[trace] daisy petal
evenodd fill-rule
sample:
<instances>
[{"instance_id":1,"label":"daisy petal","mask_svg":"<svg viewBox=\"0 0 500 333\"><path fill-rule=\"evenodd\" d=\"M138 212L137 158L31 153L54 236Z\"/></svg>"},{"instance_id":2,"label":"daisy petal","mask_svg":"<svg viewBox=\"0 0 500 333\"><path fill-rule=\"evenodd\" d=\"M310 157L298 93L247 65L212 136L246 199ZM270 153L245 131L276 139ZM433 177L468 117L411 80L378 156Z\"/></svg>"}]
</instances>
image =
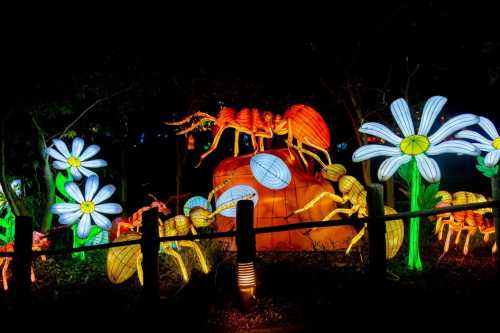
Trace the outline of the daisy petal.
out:
<instances>
[{"instance_id":1,"label":"daisy petal","mask_svg":"<svg viewBox=\"0 0 500 333\"><path fill-rule=\"evenodd\" d=\"M87 237L90 231L91 227L91 221L90 214L83 214L83 215L79 223L78 224L77 233L79 238L83 239Z\"/></svg>"},{"instance_id":2,"label":"daisy petal","mask_svg":"<svg viewBox=\"0 0 500 333\"><path fill-rule=\"evenodd\" d=\"M402 139L395 134L395 133L385 126L381 124L373 122L364 123L360 128L359 132L367 134L378 137L394 145L399 145Z\"/></svg>"},{"instance_id":3,"label":"daisy petal","mask_svg":"<svg viewBox=\"0 0 500 333\"><path fill-rule=\"evenodd\" d=\"M116 187L113 185L107 185L103 187L102 187L94 198L93 201L93 203L97 205L102 202L106 200L113 195L113 194L116 190Z\"/></svg>"},{"instance_id":4,"label":"daisy petal","mask_svg":"<svg viewBox=\"0 0 500 333\"><path fill-rule=\"evenodd\" d=\"M391 103L390 108L392 114L398 125L405 137L415 134L413 123L409 107L405 99L399 98Z\"/></svg>"},{"instance_id":5,"label":"daisy petal","mask_svg":"<svg viewBox=\"0 0 500 333\"><path fill-rule=\"evenodd\" d=\"M75 200L79 203L82 203L84 200L84 198L78 186L73 182L69 182L64 185L64 188L69 195Z\"/></svg>"},{"instance_id":6,"label":"daisy petal","mask_svg":"<svg viewBox=\"0 0 500 333\"><path fill-rule=\"evenodd\" d=\"M477 142L482 144L489 145L491 146L492 140L489 140L480 134L474 131L468 130L463 130L455 134L456 139L457 138L464 139L469 139Z\"/></svg>"},{"instance_id":7,"label":"daisy petal","mask_svg":"<svg viewBox=\"0 0 500 333\"><path fill-rule=\"evenodd\" d=\"M82 177L82 176L79 170L75 167L71 167L70 171L72 176L74 180L79 181Z\"/></svg>"},{"instance_id":8,"label":"daisy petal","mask_svg":"<svg viewBox=\"0 0 500 333\"><path fill-rule=\"evenodd\" d=\"M107 230L108 230L111 228L112 224L110 220L105 216L95 211L91 213L92 218L97 226L102 229Z\"/></svg>"},{"instance_id":9,"label":"daisy petal","mask_svg":"<svg viewBox=\"0 0 500 333\"><path fill-rule=\"evenodd\" d=\"M95 210L101 213L110 214L120 214L123 210L121 205L114 203L106 203L102 204L96 205Z\"/></svg>"},{"instance_id":10,"label":"daisy petal","mask_svg":"<svg viewBox=\"0 0 500 333\"><path fill-rule=\"evenodd\" d=\"M86 181L85 188L85 200L87 201L91 201L97 190L99 186L99 180L97 176L95 175L91 175L93 176L88 177Z\"/></svg>"},{"instance_id":11,"label":"daisy petal","mask_svg":"<svg viewBox=\"0 0 500 333\"><path fill-rule=\"evenodd\" d=\"M81 162L81 165L85 167L92 168L96 168L105 167L108 165L106 161L102 159L95 159L97 160L93 160Z\"/></svg>"},{"instance_id":12,"label":"daisy petal","mask_svg":"<svg viewBox=\"0 0 500 333\"><path fill-rule=\"evenodd\" d=\"M71 166L66 162L58 161L54 161L52 164L55 169L60 170L64 170L69 168Z\"/></svg>"},{"instance_id":13,"label":"daisy petal","mask_svg":"<svg viewBox=\"0 0 500 333\"><path fill-rule=\"evenodd\" d=\"M66 159L61 153L60 154L57 150L50 147L46 149L47 154L53 158L60 161L65 162L67 161L67 157Z\"/></svg>"},{"instance_id":14,"label":"daisy petal","mask_svg":"<svg viewBox=\"0 0 500 333\"><path fill-rule=\"evenodd\" d=\"M449 120L440 127L435 133L428 137L431 144L437 144L443 141L449 136L455 132L469 126L476 125L479 121L479 117L475 115L471 114L464 114L453 117Z\"/></svg>"},{"instance_id":15,"label":"daisy petal","mask_svg":"<svg viewBox=\"0 0 500 333\"><path fill-rule=\"evenodd\" d=\"M487 167L492 167L496 165L499 162L500 158L500 152L499 150L495 150L488 153L485 157L484 162Z\"/></svg>"},{"instance_id":16,"label":"daisy petal","mask_svg":"<svg viewBox=\"0 0 500 333\"><path fill-rule=\"evenodd\" d=\"M378 170L378 177L380 181L384 181L388 179L393 176L396 171L404 164L408 163L411 159L411 156L407 155L400 155L402 156L397 156L391 157L383 161L380 166Z\"/></svg>"},{"instance_id":17,"label":"daisy petal","mask_svg":"<svg viewBox=\"0 0 500 333\"><path fill-rule=\"evenodd\" d=\"M56 203L58 204L53 204L51 207L51 211L53 214L57 214L59 215L74 212L80 209L80 205L79 204L71 203Z\"/></svg>"},{"instance_id":18,"label":"daisy petal","mask_svg":"<svg viewBox=\"0 0 500 333\"><path fill-rule=\"evenodd\" d=\"M66 225L75 223L81 216L82 214L83 213L79 210L71 213L67 213L60 216L58 222L61 224Z\"/></svg>"},{"instance_id":19,"label":"daisy petal","mask_svg":"<svg viewBox=\"0 0 500 333\"><path fill-rule=\"evenodd\" d=\"M427 157L424 153L416 156L417 167L420 173L424 179L430 183L434 183L440 181L441 175L439 167L437 163L434 159Z\"/></svg>"},{"instance_id":20,"label":"daisy petal","mask_svg":"<svg viewBox=\"0 0 500 333\"><path fill-rule=\"evenodd\" d=\"M69 151L66 145L62 140L58 139L53 139L53 143L56 147L59 152L67 159L68 158L71 156Z\"/></svg>"},{"instance_id":21,"label":"daisy petal","mask_svg":"<svg viewBox=\"0 0 500 333\"><path fill-rule=\"evenodd\" d=\"M431 145L426 154L431 155L438 155L446 153L452 153L463 154L467 155L476 156L480 153L479 149L472 144L468 142L460 140L449 140L436 145Z\"/></svg>"},{"instance_id":22,"label":"daisy petal","mask_svg":"<svg viewBox=\"0 0 500 333\"><path fill-rule=\"evenodd\" d=\"M100 147L97 145L89 145L85 150L79 157L80 161L84 161L94 156L100 151Z\"/></svg>"},{"instance_id":23,"label":"daisy petal","mask_svg":"<svg viewBox=\"0 0 500 333\"><path fill-rule=\"evenodd\" d=\"M358 162L373 158L379 156L398 156L402 154L399 148L382 145L374 144L365 145L357 149L353 154L352 159L354 162Z\"/></svg>"},{"instance_id":24,"label":"daisy petal","mask_svg":"<svg viewBox=\"0 0 500 333\"><path fill-rule=\"evenodd\" d=\"M485 151L487 152L494 151L495 149L491 144L473 143L472 144L481 151Z\"/></svg>"},{"instance_id":25,"label":"daisy petal","mask_svg":"<svg viewBox=\"0 0 500 333\"><path fill-rule=\"evenodd\" d=\"M77 158L79 157L84 147L84 140L78 137L75 137L72 143L72 150L71 152L72 156L73 156Z\"/></svg>"},{"instance_id":26,"label":"daisy petal","mask_svg":"<svg viewBox=\"0 0 500 333\"><path fill-rule=\"evenodd\" d=\"M500 136L499 135L493 123L487 118L480 116L479 124L479 126L493 139L495 139Z\"/></svg>"},{"instance_id":27,"label":"daisy petal","mask_svg":"<svg viewBox=\"0 0 500 333\"><path fill-rule=\"evenodd\" d=\"M418 134L421 135L427 136L435 120L441 111L444 105L447 101L447 98L440 96L433 96L427 100L424 106L422 116L419 127Z\"/></svg>"},{"instance_id":28,"label":"daisy petal","mask_svg":"<svg viewBox=\"0 0 500 333\"><path fill-rule=\"evenodd\" d=\"M80 166L78 169L80 173L81 172L85 177L96 176L98 175L94 172L84 167Z\"/></svg>"}]
</instances>

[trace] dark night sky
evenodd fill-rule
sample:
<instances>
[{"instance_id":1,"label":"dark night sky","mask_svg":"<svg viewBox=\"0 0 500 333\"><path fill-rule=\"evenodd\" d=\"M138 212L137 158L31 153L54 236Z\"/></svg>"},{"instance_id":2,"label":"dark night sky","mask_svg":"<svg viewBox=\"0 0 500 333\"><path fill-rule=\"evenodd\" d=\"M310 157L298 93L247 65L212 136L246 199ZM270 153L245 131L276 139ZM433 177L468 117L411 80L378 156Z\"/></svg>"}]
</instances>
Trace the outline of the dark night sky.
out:
<instances>
[{"instance_id":1,"label":"dark night sky","mask_svg":"<svg viewBox=\"0 0 500 333\"><path fill-rule=\"evenodd\" d=\"M353 150L352 132L344 111L333 101L318 80L318 74L325 75L335 87L351 64L354 55L359 55L351 71L358 74L369 84L383 81L390 67L392 74L389 95L390 99L398 99L405 73L404 60L407 55L411 64L422 64L412 83L413 104L437 93L450 98L445 110L447 116L463 112L479 113L495 118L500 107L497 78L500 74L499 41L491 26L490 11L483 7L471 8L467 5L448 5L427 0L421 4L363 4L349 2L316 16L307 12L300 16L277 15L273 30L264 25L274 14L262 12L248 19L235 15L192 15L187 11L166 11L162 20L116 26L110 21L107 29L102 30L89 23L74 34L66 33L64 23L54 25L53 32L38 37L34 30L29 40L12 37L12 47L7 48L3 65L3 79L9 107L13 108L69 98L83 81L89 84L98 83L113 92L132 83L134 90L127 102L141 112L130 115L131 155L132 171L138 182L131 188L140 191L140 184L152 183L150 190L171 194L175 189L175 162L172 157L175 147L172 132L160 123L187 113L192 96L202 96L195 106L214 113L218 100L236 107L253 106L280 113L289 104L297 102L311 104L323 113L329 124L335 144L344 141L351 143L348 152L336 156L345 163ZM191 167L200 152L188 156L186 172L193 173L186 185L188 190L203 191L209 189L210 172L220 159L231 154L217 151L198 171ZM111 102L102 107L108 112L94 112L84 121L84 125L103 119L117 121L108 113L119 108ZM470 159L458 170L451 165L450 187L462 169L473 172L473 163ZM100 80L84 79L92 71L103 74ZM141 147L138 143L138 135L145 131L145 141ZM447 167L447 160L442 160L442 168ZM198 80L193 89L193 78ZM360 174L355 168L351 173Z\"/></svg>"}]
</instances>

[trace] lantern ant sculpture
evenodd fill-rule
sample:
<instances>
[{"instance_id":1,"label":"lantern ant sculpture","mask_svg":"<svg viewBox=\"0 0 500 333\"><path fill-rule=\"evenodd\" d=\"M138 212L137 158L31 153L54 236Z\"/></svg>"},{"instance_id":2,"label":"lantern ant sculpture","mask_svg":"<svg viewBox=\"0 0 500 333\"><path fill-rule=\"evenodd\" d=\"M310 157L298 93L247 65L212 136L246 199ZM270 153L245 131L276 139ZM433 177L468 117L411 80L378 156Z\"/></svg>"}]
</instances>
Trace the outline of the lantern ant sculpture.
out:
<instances>
[{"instance_id":1,"label":"lantern ant sculpture","mask_svg":"<svg viewBox=\"0 0 500 333\"><path fill-rule=\"evenodd\" d=\"M334 193L327 192L323 192L307 203L301 208L294 211L291 215L300 213L304 211L312 208L321 200L326 197L341 205L349 203L351 208L337 208L324 217L323 221L330 220L341 213L350 216L355 214L360 218L368 216L367 198L367 193L363 185L354 177L346 174L346 170L344 166L340 164L326 164L322 162L318 155L312 152L304 150L303 152L314 158L322 167L321 174L323 178L333 182L338 182L339 189L342 195L342 197ZM404 233L404 222L401 220L386 221L386 257L389 259L394 257L397 253L402 245ZM352 240L347 249L345 254L349 254L352 248L365 234L367 226L366 223L359 232ZM398 212L389 206L384 206L384 211L385 215L395 214ZM299 147L293 146L294 148L299 149Z\"/></svg>"},{"instance_id":2,"label":"lantern ant sculpture","mask_svg":"<svg viewBox=\"0 0 500 333\"><path fill-rule=\"evenodd\" d=\"M264 150L263 139L272 138L274 134L281 135L288 135L287 142L289 149L293 144L294 137L297 143L299 154L307 167L307 162L303 154L306 150L303 145L309 146L322 152L326 155L328 163L332 163L328 151L330 144L330 133L328 127L320 114L311 107L301 104L296 104L288 108L282 116L267 111L261 113L257 108L245 108L237 112L232 108L223 107L216 117L202 112L197 112L177 122L166 122L167 125L178 126L189 123L193 119L197 119L191 126L178 132L177 135L187 134L209 121L214 123L213 133L213 142L210 148L201 156L197 167L201 164L202 160L216 149L224 130L228 128L235 128L234 143L234 157L239 155L239 137L240 133L248 134L251 138L254 153ZM256 143L259 137L259 144Z\"/></svg>"},{"instance_id":3,"label":"lantern ant sculpture","mask_svg":"<svg viewBox=\"0 0 500 333\"><path fill-rule=\"evenodd\" d=\"M208 202L207 207L192 207L188 216L182 215L178 215L163 221L158 217L159 237L188 235L189 233L196 234L196 228L207 227L215 221L215 216L224 210L235 207L238 202L232 201L220 206L213 212L209 211L208 206L215 192L225 186L229 182L229 178L211 191L208 197ZM137 271L140 283L143 284L142 259L142 255L140 245L132 245L132 246L112 248L108 251L107 266L108 277L112 283L118 284L123 282L129 278ZM177 241L161 242L161 248L166 254L173 257L185 282L189 281L189 276L186 267L182 258L178 251L183 247L193 249L203 271L206 275L209 271L209 269L207 261L200 246L194 241L183 240ZM124 233L115 239L115 242L140 239L142 234L135 230L128 233ZM254 195L250 195L241 199L249 199Z\"/></svg>"},{"instance_id":4,"label":"lantern ant sculpture","mask_svg":"<svg viewBox=\"0 0 500 333\"><path fill-rule=\"evenodd\" d=\"M39 251L46 250L49 246L49 242L45 235L36 231L33 231L32 242L32 251ZM3 287L6 292L8 289L8 270L12 261L12 257L0 257L0 267L2 267L2 275ZM5 245L0 248L0 252L14 252L14 240ZM32 265L31 270L31 280L34 284L35 280L36 282L35 271ZM43 254L40 258L45 262L46 258Z\"/></svg>"},{"instance_id":5,"label":"lantern ant sculpture","mask_svg":"<svg viewBox=\"0 0 500 333\"><path fill-rule=\"evenodd\" d=\"M456 232L455 245L459 244L462 231L466 231L467 233L462 252L466 256L469 251L470 238L478 231L483 235L484 242L488 242L490 235L495 233L495 227L491 216L492 212L492 208L482 208L482 209L462 211L449 213L438 214L436 224L435 234L438 234L438 239L442 240L445 226L448 226L447 234L442 255L439 260L448 252L453 233ZM440 191L435 195L442 198L436 207L448 207L454 205L460 205L484 202L488 201L483 195L464 191L460 191L452 194L446 191ZM491 250L494 254L497 250L496 241Z\"/></svg>"}]
</instances>

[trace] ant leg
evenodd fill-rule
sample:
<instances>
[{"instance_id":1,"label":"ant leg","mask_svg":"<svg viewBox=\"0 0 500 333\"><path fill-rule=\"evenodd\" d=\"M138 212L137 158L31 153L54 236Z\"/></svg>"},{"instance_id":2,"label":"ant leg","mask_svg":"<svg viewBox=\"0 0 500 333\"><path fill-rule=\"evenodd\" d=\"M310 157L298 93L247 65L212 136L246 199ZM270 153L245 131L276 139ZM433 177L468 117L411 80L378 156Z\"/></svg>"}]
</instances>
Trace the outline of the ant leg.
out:
<instances>
[{"instance_id":1,"label":"ant leg","mask_svg":"<svg viewBox=\"0 0 500 333\"><path fill-rule=\"evenodd\" d=\"M348 255L349 255L352 248L355 244L359 242L360 239L364 236L367 225L365 224L358 234L355 236L354 236L346 250L345 254Z\"/></svg>"},{"instance_id":2,"label":"ant leg","mask_svg":"<svg viewBox=\"0 0 500 333\"><path fill-rule=\"evenodd\" d=\"M183 135L188 133L199 127L202 123L206 121L210 121L212 119L204 118L200 120L191 125L189 128L183 130L176 133L176 135Z\"/></svg>"},{"instance_id":3,"label":"ant leg","mask_svg":"<svg viewBox=\"0 0 500 333\"><path fill-rule=\"evenodd\" d=\"M235 129L234 140L234 157L237 157L239 153L239 139L240 131L239 129Z\"/></svg>"},{"instance_id":4,"label":"ant leg","mask_svg":"<svg viewBox=\"0 0 500 333\"><path fill-rule=\"evenodd\" d=\"M11 259L9 258L7 258L4 263L4 267L3 267L2 271L3 287L6 292L8 289L8 277L7 275L10 262Z\"/></svg>"},{"instance_id":5,"label":"ant leg","mask_svg":"<svg viewBox=\"0 0 500 333\"><path fill-rule=\"evenodd\" d=\"M193 117L200 116L204 118L208 118L208 120L214 121L217 119L216 118L206 113L198 111L191 115L186 117L183 119L179 121L175 122L165 122L166 125L173 126L183 125L185 123L189 122Z\"/></svg>"},{"instance_id":6,"label":"ant leg","mask_svg":"<svg viewBox=\"0 0 500 333\"><path fill-rule=\"evenodd\" d=\"M356 210L345 208L337 208L331 212L321 220L323 221L327 221L331 220L331 218L339 214L345 214L349 216L351 216L355 211Z\"/></svg>"},{"instance_id":7,"label":"ant leg","mask_svg":"<svg viewBox=\"0 0 500 333\"><path fill-rule=\"evenodd\" d=\"M301 213L311 208L316 205L319 201L325 197L327 197L338 203L343 203L344 201L341 197L333 193L327 192L322 192L310 201L304 205L305 206L292 212L289 216L296 214Z\"/></svg>"},{"instance_id":8,"label":"ant leg","mask_svg":"<svg viewBox=\"0 0 500 333\"><path fill-rule=\"evenodd\" d=\"M262 137L259 137L259 151L262 151L260 152L264 151L264 137L260 136Z\"/></svg>"},{"instance_id":9,"label":"ant leg","mask_svg":"<svg viewBox=\"0 0 500 333\"><path fill-rule=\"evenodd\" d=\"M475 229L471 228L468 232L466 238L463 250L463 254L466 255L468 254L469 248L469 244L471 235L475 233Z\"/></svg>"},{"instance_id":10,"label":"ant leg","mask_svg":"<svg viewBox=\"0 0 500 333\"><path fill-rule=\"evenodd\" d=\"M137 272L139 280L141 286L143 286L144 282L144 276L142 266L142 260L143 256L141 252L137 257L136 260L136 262Z\"/></svg>"},{"instance_id":11,"label":"ant leg","mask_svg":"<svg viewBox=\"0 0 500 333\"><path fill-rule=\"evenodd\" d=\"M251 133L250 136L251 136L252 146L254 150L253 154L255 155L258 151L259 147L258 148L256 137L254 133Z\"/></svg>"},{"instance_id":12,"label":"ant leg","mask_svg":"<svg viewBox=\"0 0 500 333\"><path fill-rule=\"evenodd\" d=\"M205 153L200 156L200 159L198 163L195 167L198 168L201 164L202 160L205 158L217 148L218 144L223 132L223 131L228 127L224 126L220 128L219 129L214 137L214 139L211 146L210 147Z\"/></svg>"},{"instance_id":13,"label":"ant leg","mask_svg":"<svg viewBox=\"0 0 500 333\"><path fill-rule=\"evenodd\" d=\"M451 225L449 225L446 239L444 249L443 255L448 252L449 248L450 241L452 233L453 233L453 229L452 229Z\"/></svg>"},{"instance_id":14,"label":"ant leg","mask_svg":"<svg viewBox=\"0 0 500 333\"><path fill-rule=\"evenodd\" d=\"M36 282L36 279L34 269L32 265L31 268L31 281L32 283Z\"/></svg>"},{"instance_id":15,"label":"ant leg","mask_svg":"<svg viewBox=\"0 0 500 333\"><path fill-rule=\"evenodd\" d=\"M304 156L303 151L302 142L298 140L297 143L299 155L301 158L306 168L308 167L308 163Z\"/></svg>"},{"instance_id":16,"label":"ant leg","mask_svg":"<svg viewBox=\"0 0 500 333\"><path fill-rule=\"evenodd\" d=\"M203 253L199 244L192 241L179 241L179 245L182 246L188 247L193 249L198 259L203 272L203 273L208 274L209 270L209 269L205 255Z\"/></svg>"},{"instance_id":17,"label":"ant leg","mask_svg":"<svg viewBox=\"0 0 500 333\"><path fill-rule=\"evenodd\" d=\"M187 271L187 270L183 261L182 258L179 253L171 248L169 248L165 250L166 254L171 256L174 257L175 260L178 266L182 277L185 283L186 281L186 284L189 280L189 277Z\"/></svg>"}]
</instances>

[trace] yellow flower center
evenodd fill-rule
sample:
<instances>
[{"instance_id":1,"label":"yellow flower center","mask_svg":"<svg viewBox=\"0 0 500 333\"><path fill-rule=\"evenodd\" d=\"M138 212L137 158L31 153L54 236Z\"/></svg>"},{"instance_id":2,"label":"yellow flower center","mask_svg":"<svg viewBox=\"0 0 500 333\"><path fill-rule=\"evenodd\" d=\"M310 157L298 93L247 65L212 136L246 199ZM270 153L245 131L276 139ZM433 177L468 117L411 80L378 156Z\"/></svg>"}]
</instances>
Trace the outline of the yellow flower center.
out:
<instances>
[{"instance_id":1,"label":"yellow flower center","mask_svg":"<svg viewBox=\"0 0 500 333\"><path fill-rule=\"evenodd\" d=\"M70 166L73 167L78 167L76 168L80 167L81 163L79 159L73 156L72 156L70 157L69 157L67 161Z\"/></svg>"},{"instance_id":2,"label":"yellow flower center","mask_svg":"<svg viewBox=\"0 0 500 333\"><path fill-rule=\"evenodd\" d=\"M95 209L95 205L93 202L89 201L85 201L80 204L80 210L84 213L88 214L92 213Z\"/></svg>"},{"instance_id":3,"label":"yellow flower center","mask_svg":"<svg viewBox=\"0 0 500 333\"><path fill-rule=\"evenodd\" d=\"M404 154L414 156L421 154L427 151L430 146L430 142L426 136L418 135L412 135L403 139L400 145L400 149Z\"/></svg>"},{"instance_id":4,"label":"yellow flower center","mask_svg":"<svg viewBox=\"0 0 500 333\"><path fill-rule=\"evenodd\" d=\"M493 140L492 145L495 149L500 149L500 137L497 137L497 138Z\"/></svg>"}]
</instances>

